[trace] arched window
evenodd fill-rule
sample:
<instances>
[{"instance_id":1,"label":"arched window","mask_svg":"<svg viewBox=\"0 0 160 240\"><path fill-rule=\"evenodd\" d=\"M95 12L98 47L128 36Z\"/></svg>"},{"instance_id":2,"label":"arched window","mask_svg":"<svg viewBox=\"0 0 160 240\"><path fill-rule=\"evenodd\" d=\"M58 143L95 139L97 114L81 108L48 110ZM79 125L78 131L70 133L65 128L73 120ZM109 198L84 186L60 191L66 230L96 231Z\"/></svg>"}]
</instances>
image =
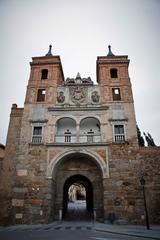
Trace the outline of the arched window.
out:
<instances>
[{"instance_id":1,"label":"arched window","mask_svg":"<svg viewBox=\"0 0 160 240\"><path fill-rule=\"evenodd\" d=\"M116 68L112 68L111 70L110 68L110 74L111 78L117 78L118 76L118 72Z\"/></svg>"},{"instance_id":2,"label":"arched window","mask_svg":"<svg viewBox=\"0 0 160 240\"><path fill-rule=\"evenodd\" d=\"M42 69L41 74L41 79L47 79L48 77L48 69Z\"/></svg>"},{"instance_id":3,"label":"arched window","mask_svg":"<svg viewBox=\"0 0 160 240\"><path fill-rule=\"evenodd\" d=\"M100 140L100 124L99 120L93 117L88 117L86 118L81 120L80 125L80 141L83 142L99 142Z\"/></svg>"},{"instance_id":4,"label":"arched window","mask_svg":"<svg viewBox=\"0 0 160 240\"><path fill-rule=\"evenodd\" d=\"M59 119L57 122L57 129L56 138L56 142L75 142L76 140L76 124L75 120L72 120L74 119L67 117L66 117Z\"/></svg>"}]
</instances>

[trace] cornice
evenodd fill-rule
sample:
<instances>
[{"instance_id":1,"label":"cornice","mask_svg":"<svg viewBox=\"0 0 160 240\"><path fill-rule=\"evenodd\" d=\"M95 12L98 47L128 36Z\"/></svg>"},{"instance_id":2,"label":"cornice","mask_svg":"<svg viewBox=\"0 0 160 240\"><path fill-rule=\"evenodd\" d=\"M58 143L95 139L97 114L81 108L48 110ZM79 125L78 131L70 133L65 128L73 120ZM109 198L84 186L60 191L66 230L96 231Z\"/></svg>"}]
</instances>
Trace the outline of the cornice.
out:
<instances>
[{"instance_id":1,"label":"cornice","mask_svg":"<svg viewBox=\"0 0 160 240\"><path fill-rule=\"evenodd\" d=\"M49 107L48 110L49 112L54 111L91 111L89 110L98 111L105 111L109 109L109 106L103 106L97 107L99 106L93 107L82 107L84 106L80 107L75 107L77 106L73 107L68 107L65 106L61 107Z\"/></svg>"}]
</instances>

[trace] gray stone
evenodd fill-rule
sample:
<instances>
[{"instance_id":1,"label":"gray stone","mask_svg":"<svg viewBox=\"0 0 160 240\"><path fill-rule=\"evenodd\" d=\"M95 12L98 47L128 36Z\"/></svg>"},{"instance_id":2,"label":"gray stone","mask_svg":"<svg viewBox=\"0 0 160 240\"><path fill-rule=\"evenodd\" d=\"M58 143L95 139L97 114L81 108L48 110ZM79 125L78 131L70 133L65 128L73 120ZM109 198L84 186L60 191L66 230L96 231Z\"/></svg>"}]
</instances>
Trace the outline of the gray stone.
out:
<instances>
[{"instance_id":1,"label":"gray stone","mask_svg":"<svg viewBox=\"0 0 160 240\"><path fill-rule=\"evenodd\" d=\"M19 193L23 193L28 192L28 189L25 187L21 188L15 187L13 188L13 192Z\"/></svg>"},{"instance_id":2,"label":"gray stone","mask_svg":"<svg viewBox=\"0 0 160 240\"><path fill-rule=\"evenodd\" d=\"M46 199L48 200L52 199L52 195L50 194L46 194Z\"/></svg>"},{"instance_id":3,"label":"gray stone","mask_svg":"<svg viewBox=\"0 0 160 240\"><path fill-rule=\"evenodd\" d=\"M31 213L34 214L40 214L40 208L38 207L33 207L32 205L31 209Z\"/></svg>"}]
</instances>

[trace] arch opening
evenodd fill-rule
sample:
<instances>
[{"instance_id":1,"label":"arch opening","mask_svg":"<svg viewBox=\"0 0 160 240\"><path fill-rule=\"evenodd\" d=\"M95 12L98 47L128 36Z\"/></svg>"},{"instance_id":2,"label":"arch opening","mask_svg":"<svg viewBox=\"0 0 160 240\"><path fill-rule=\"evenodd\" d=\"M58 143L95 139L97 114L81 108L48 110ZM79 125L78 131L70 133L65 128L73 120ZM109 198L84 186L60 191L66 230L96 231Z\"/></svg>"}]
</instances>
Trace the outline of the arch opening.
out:
<instances>
[{"instance_id":1,"label":"arch opening","mask_svg":"<svg viewBox=\"0 0 160 240\"><path fill-rule=\"evenodd\" d=\"M111 78L117 78L118 76L118 72L116 68L112 68L111 70L110 68L110 74Z\"/></svg>"},{"instance_id":2,"label":"arch opening","mask_svg":"<svg viewBox=\"0 0 160 240\"><path fill-rule=\"evenodd\" d=\"M91 220L93 213L93 189L92 184L88 178L82 175L75 175L70 177L65 181L63 189L63 219L70 220Z\"/></svg>"},{"instance_id":3,"label":"arch opening","mask_svg":"<svg viewBox=\"0 0 160 240\"><path fill-rule=\"evenodd\" d=\"M100 129L100 123L98 119L93 117L87 117L83 119L82 119L80 123L80 142L100 142L100 138L101 134Z\"/></svg>"},{"instance_id":4,"label":"arch opening","mask_svg":"<svg viewBox=\"0 0 160 240\"><path fill-rule=\"evenodd\" d=\"M73 118L66 117L64 117L60 119L57 122L56 127L57 125L56 141L57 142L75 142L76 140L76 124L75 120L71 119Z\"/></svg>"},{"instance_id":5,"label":"arch opening","mask_svg":"<svg viewBox=\"0 0 160 240\"><path fill-rule=\"evenodd\" d=\"M43 79L47 79L48 77L48 69L42 69L41 73L41 77L42 81Z\"/></svg>"},{"instance_id":6,"label":"arch opening","mask_svg":"<svg viewBox=\"0 0 160 240\"><path fill-rule=\"evenodd\" d=\"M84 220L91 221L93 214L93 207L96 214L96 219L103 219L103 180L102 182L103 176L107 173L105 169L105 165L103 166L102 162L96 155L89 152L79 151L80 152L74 151L68 152L59 156L50 167L52 178L54 183L53 188L53 219L57 220L61 218L61 216L66 220ZM81 206L83 209L82 214L80 214L80 211L75 211L77 207L74 205L73 211L76 214L71 214L72 218L70 218L68 210L69 197L68 196L70 187L75 184L81 186L85 191L86 195L84 201Z\"/></svg>"}]
</instances>

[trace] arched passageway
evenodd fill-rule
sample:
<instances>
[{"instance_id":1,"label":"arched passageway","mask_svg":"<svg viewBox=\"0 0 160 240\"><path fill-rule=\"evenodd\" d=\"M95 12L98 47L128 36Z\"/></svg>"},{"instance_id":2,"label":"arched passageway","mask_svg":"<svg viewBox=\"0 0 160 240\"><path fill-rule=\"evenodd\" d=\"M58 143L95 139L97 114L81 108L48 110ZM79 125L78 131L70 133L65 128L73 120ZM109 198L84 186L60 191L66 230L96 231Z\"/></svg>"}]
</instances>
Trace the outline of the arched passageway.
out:
<instances>
[{"instance_id":1,"label":"arched passageway","mask_svg":"<svg viewBox=\"0 0 160 240\"><path fill-rule=\"evenodd\" d=\"M74 153L67 154L56 162L52 171L54 181L53 194L53 219L58 220L62 212L63 218L66 218L68 213L68 192L70 188L73 184L78 184L83 186L85 190L86 194L85 202L86 206L85 210L90 214L90 220L92 215L95 210L97 219L102 220L103 218L103 178L102 165L98 164L100 163L90 155L86 153L76 152L72 152ZM87 219L89 215L86 215ZM77 215L77 220L79 220L78 217Z\"/></svg>"},{"instance_id":2,"label":"arched passageway","mask_svg":"<svg viewBox=\"0 0 160 240\"><path fill-rule=\"evenodd\" d=\"M66 181L63 188L63 218L69 220L88 220L92 218L93 212L93 188L91 183L88 178L82 175L75 175L70 177L66 180ZM83 188L85 189L85 193L77 191L76 186L83 186L82 189L84 191ZM73 199L69 194L69 190L72 190L73 195Z\"/></svg>"}]
</instances>

